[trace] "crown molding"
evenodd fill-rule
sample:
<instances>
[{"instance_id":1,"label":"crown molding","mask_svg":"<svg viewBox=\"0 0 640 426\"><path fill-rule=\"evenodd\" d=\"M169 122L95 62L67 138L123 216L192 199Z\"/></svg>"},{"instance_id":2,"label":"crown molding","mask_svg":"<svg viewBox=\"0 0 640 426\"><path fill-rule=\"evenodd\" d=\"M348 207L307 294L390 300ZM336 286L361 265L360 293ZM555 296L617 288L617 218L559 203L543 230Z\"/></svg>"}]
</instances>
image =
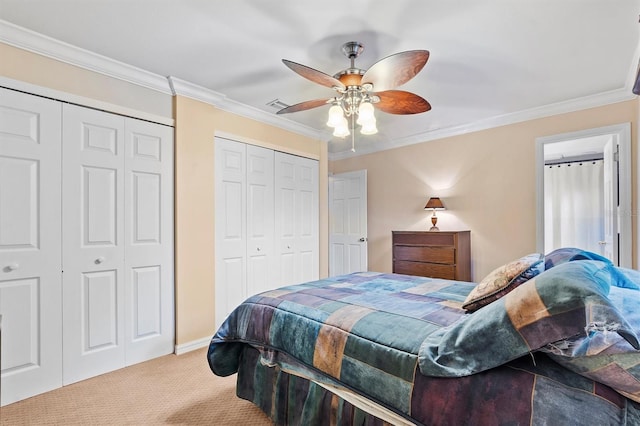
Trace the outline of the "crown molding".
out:
<instances>
[{"instance_id":1,"label":"crown molding","mask_svg":"<svg viewBox=\"0 0 640 426\"><path fill-rule=\"evenodd\" d=\"M173 95L178 95L188 97L214 106L222 110L296 133L314 139L326 142L331 137L327 133L278 116L274 114L259 109L230 99L227 96L220 93L175 77L169 75L168 79Z\"/></svg>"},{"instance_id":2,"label":"crown molding","mask_svg":"<svg viewBox=\"0 0 640 426\"><path fill-rule=\"evenodd\" d=\"M226 99L226 95L220 93L178 78L170 75L167 79L168 80L172 95L179 95L200 101L221 108Z\"/></svg>"},{"instance_id":3,"label":"crown molding","mask_svg":"<svg viewBox=\"0 0 640 426\"><path fill-rule=\"evenodd\" d=\"M151 89L167 94L172 92L165 77L92 52L21 27L0 19L0 41L7 44L72 65L86 69Z\"/></svg>"},{"instance_id":4,"label":"crown molding","mask_svg":"<svg viewBox=\"0 0 640 426\"><path fill-rule=\"evenodd\" d=\"M637 98L626 86L623 88L571 100L556 103L521 111L492 117L463 125L443 128L385 142L380 142L363 147L354 153L349 151L328 154L331 161L354 157L396 148L460 135L542 118L560 114L568 113L630 100Z\"/></svg>"}]
</instances>

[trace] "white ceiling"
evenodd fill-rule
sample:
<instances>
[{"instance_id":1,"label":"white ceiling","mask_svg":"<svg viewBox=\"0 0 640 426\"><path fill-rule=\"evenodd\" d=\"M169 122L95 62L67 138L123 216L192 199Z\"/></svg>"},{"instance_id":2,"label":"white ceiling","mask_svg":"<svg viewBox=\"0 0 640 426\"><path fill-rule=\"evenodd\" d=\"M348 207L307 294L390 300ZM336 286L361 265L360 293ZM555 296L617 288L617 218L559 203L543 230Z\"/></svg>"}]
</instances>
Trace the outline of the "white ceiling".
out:
<instances>
[{"instance_id":1,"label":"white ceiling","mask_svg":"<svg viewBox=\"0 0 640 426\"><path fill-rule=\"evenodd\" d=\"M640 0L393 0L325 0L321 2L291 0L0 0L0 19L50 37L162 76L171 76L217 92L238 103L274 114L276 109L266 104L276 99L288 104L333 96L335 92L300 77L282 64L281 59L289 59L332 75L350 65L340 50L342 43L356 39L366 46L355 66L366 69L381 58L404 50L427 49L431 55L425 68L401 89L418 94L431 102L432 111L411 116L398 116L377 112L379 135L355 137L358 154L561 112L630 99L638 61ZM326 125L327 106L276 118L296 122L325 134L333 158L347 155L351 140L332 139Z\"/></svg>"}]
</instances>

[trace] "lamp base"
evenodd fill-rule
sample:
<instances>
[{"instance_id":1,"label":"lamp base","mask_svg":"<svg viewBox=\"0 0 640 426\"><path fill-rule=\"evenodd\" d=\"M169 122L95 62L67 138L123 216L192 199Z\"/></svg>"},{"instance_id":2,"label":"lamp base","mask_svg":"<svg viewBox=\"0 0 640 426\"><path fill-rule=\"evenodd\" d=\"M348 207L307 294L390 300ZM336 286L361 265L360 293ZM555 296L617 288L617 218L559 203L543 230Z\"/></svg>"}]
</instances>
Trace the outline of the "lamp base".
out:
<instances>
[{"instance_id":1,"label":"lamp base","mask_svg":"<svg viewBox=\"0 0 640 426\"><path fill-rule=\"evenodd\" d=\"M431 219L432 227L428 230L431 231L439 231L439 228L436 226L437 222L437 217L434 208L433 215L432 214Z\"/></svg>"}]
</instances>

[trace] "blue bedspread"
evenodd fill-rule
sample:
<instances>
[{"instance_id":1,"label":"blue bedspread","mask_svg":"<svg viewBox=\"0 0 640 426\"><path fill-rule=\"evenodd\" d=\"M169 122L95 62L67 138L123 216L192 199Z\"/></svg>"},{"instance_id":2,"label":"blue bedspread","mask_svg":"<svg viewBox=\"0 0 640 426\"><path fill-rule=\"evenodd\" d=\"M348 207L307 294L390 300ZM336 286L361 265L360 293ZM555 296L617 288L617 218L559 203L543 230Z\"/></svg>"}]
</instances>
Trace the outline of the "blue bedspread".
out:
<instances>
[{"instance_id":1,"label":"blue bedspread","mask_svg":"<svg viewBox=\"0 0 640 426\"><path fill-rule=\"evenodd\" d=\"M608 329L634 352L637 341L633 328L621 318L609 299L610 271L597 261L574 262L579 265L546 272L519 287L515 296L540 300L537 310L547 306L547 315L519 322L513 314L514 304L506 305L504 298L468 315L460 307L474 284L420 277L366 272L331 278L270 291L249 298L230 315L211 341L207 359L213 372L224 377L242 369L247 346L258 349L260 361L244 367L262 369L268 366L302 377L344 388L358 393L417 424L640 424L637 405L610 387L562 367L537 350L551 343L585 334L585 324L594 319L619 320L617 329ZM572 282L561 284L565 290L561 301L550 301L551 287L558 284L558 276L575 278ZM260 400L269 397L265 392L252 390L251 395L256 404L263 406ZM285 423L274 413L268 413L278 423ZM255 380L249 380L250 386L258 386ZM581 284L585 276L590 277L585 285ZM299 403L313 405L303 398Z\"/></svg>"}]
</instances>

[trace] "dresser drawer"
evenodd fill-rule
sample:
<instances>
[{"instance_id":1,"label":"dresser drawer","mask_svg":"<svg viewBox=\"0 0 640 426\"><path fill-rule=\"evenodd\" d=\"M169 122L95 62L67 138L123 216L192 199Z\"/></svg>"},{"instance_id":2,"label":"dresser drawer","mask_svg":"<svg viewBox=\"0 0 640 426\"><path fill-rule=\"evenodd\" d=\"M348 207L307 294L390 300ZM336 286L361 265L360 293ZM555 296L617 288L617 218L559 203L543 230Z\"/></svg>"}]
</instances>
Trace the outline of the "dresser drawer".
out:
<instances>
[{"instance_id":1,"label":"dresser drawer","mask_svg":"<svg viewBox=\"0 0 640 426\"><path fill-rule=\"evenodd\" d=\"M424 276L429 277L453 280L456 279L455 274L455 265L450 265L431 263L405 261L395 261L393 273L411 275Z\"/></svg>"},{"instance_id":2,"label":"dresser drawer","mask_svg":"<svg viewBox=\"0 0 640 426\"><path fill-rule=\"evenodd\" d=\"M456 234L443 232L416 233L410 232L393 232L393 244L420 245L447 246L456 246Z\"/></svg>"},{"instance_id":3,"label":"dresser drawer","mask_svg":"<svg viewBox=\"0 0 640 426\"><path fill-rule=\"evenodd\" d=\"M432 246L418 246L402 245L396 244L394 248L394 259L397 260L416 261L423 262L426 258L430 263L449 264L455 264L455 248L451 246L450 247Z\"/></svg>"}]
</instances>

